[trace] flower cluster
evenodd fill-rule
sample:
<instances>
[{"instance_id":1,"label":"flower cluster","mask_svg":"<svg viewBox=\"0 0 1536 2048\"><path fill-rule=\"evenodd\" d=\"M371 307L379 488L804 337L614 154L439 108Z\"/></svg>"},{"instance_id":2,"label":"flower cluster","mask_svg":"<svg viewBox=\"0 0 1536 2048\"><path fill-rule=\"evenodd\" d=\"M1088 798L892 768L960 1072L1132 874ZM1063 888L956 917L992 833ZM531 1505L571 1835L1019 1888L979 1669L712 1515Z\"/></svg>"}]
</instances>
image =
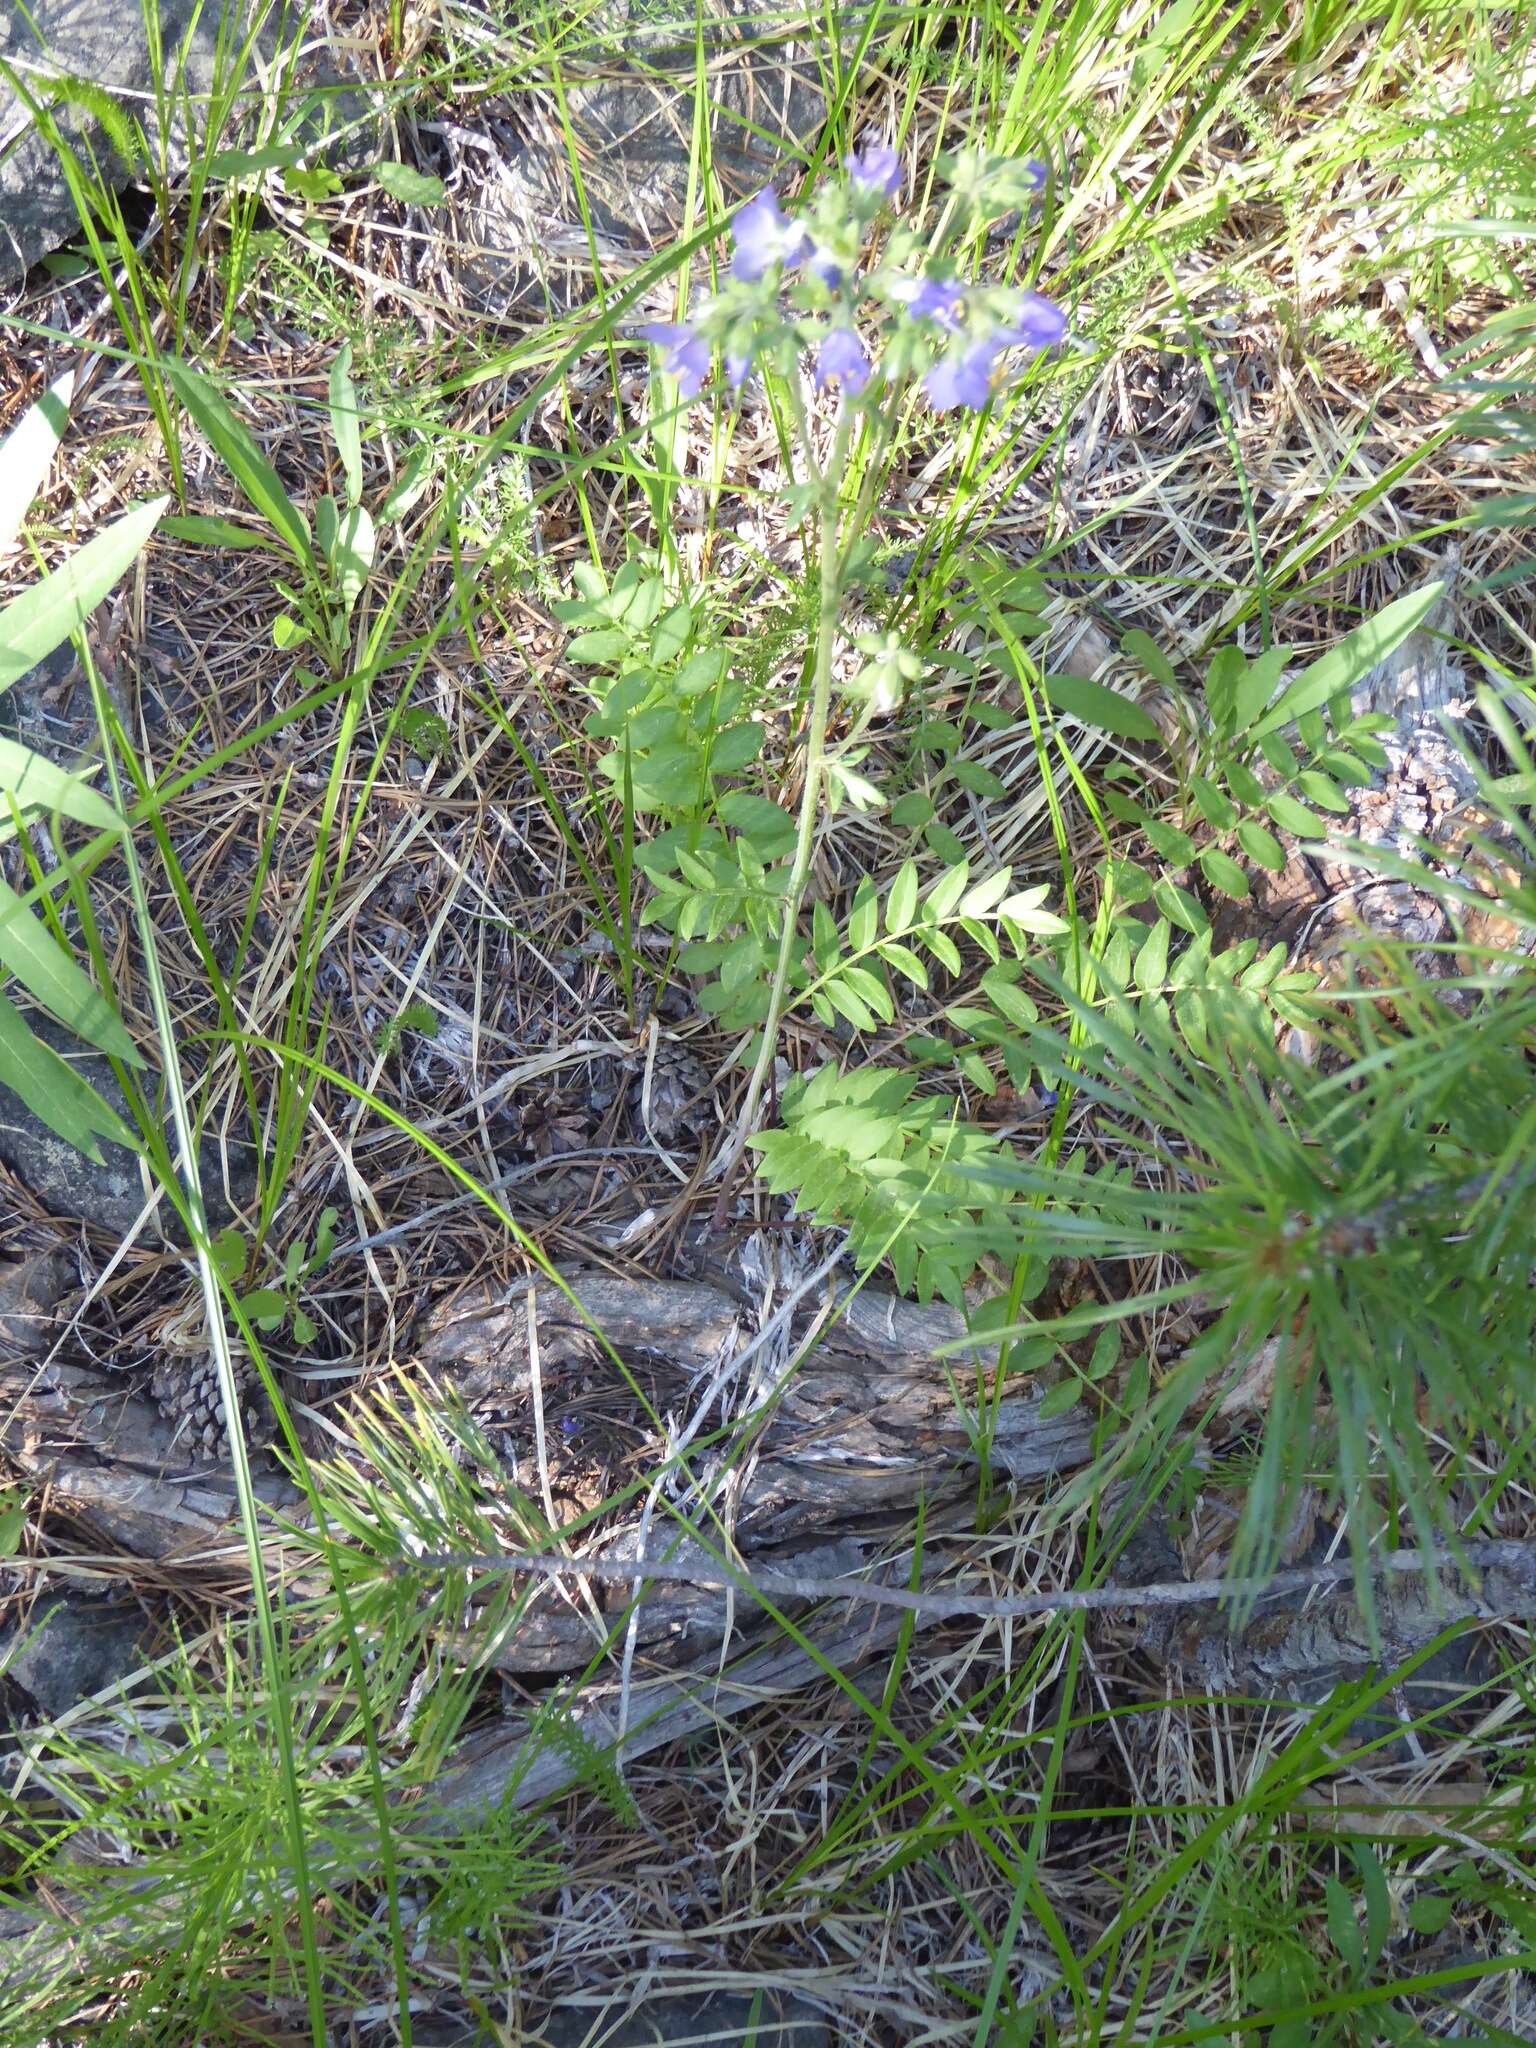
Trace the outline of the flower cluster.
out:
<instances>
[{"instance_id":1,"label":"flower cluster","mask_svg":"<svg viewBox=\"0 0 1536 2048\"><path fill-rule=\"evenodd\" d=\"M861 264L867 234L885 207L898 201L905 177L896 150L878 142L844 159L845 181L824 187L805 220L788 218L771 188L760 193L735 214L729 280L687 323L648 323L636 335L663 350L663 365L689 403L702 391L718 349L732 390L739 390L759 356L778 353L785 364L806 345L815 349L814 374L818 389L836 387L851 401L874 397L906 375L918 375L934 411L981 410L991 401L1005 357L1018 350L1031 357L1063 340L1067 322L1061 309L1037 292L968 285L954 277L904 266L912 238L900 237L873 270ZM973 213L987 210L986 193L1012 202L1044 188L1045 166L976 156L956 163L955 182ZM899 323L878 359L859 326L874 305ZM789 310L780 294L790 286Z\"/></svg>"}]
</instances>

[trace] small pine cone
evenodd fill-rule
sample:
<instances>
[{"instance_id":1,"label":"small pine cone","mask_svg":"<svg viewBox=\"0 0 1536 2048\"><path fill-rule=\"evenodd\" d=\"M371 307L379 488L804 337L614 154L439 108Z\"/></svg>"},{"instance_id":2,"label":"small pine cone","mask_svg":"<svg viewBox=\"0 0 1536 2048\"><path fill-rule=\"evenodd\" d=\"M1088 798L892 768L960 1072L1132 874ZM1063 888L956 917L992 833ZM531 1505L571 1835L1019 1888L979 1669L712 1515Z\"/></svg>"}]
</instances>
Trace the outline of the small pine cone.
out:
<instances>
[{"instance_id":1,"label":"small pine cone","mask_svg":"<svg viewBox=\"0 0 1536 2048\"><path fill-rule=\"evenodd\" d=\"M178 1455L218 1462L227 1456L229 1444L215 1360L210 1352L195 1353L183 1350L165 1350L156 1363L151 1382L151 1394L165 1417L177 1426L174 1445ZM248 1357L236 1355L235 1370L241 1397L241 1425L248 1435L258 1418L255 1404L245 1398L255 1384L254 1370Z\"/></svg>"},{"instance_id":2,"label":"small pine cone","mask_svg":"<svg viewBox=\"0 0 1536 2048\"><path fill-rule=\"evenodd\" d=\"M681 1143L693 1142L719 1127L720 1117L713 1101L709 1069L687 1046L669 1038L659 1040L651 1068L648 1106L646 1102L646 1068L644 1064L629 1084L629 1108L634 1119L663 1147L670 1149Z\"/></svg>"}]
</instances>

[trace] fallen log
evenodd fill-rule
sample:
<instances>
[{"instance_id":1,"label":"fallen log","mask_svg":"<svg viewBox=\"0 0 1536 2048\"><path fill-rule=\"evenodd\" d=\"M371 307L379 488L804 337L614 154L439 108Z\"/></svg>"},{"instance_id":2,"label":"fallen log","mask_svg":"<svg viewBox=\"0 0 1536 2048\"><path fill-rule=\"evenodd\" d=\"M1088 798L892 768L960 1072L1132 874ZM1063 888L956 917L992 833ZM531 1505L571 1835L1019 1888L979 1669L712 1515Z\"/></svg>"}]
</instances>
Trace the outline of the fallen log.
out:
<instances>
[{"instance_id":1,"label":"fallen log","mask_svg":"<svg viewBox=\"0 0 1536 2048\"><path fill-rule=\"evenodd\" d=\"M580 1305L547 1280L459 1294L429 1313L398 1373L459 1403L492 1438L515 1481L538 1462L535 1400L549 1408L565 1493L580 1509L612 1493L597 1447L554 1426L595 1379L605 1412L618 1406L648 1468L667 1461L665 1435L645 1432L643 1412L591 1334L593 1327L671 1413L709 1396L716 1436L706 1430L668 1493L669 1509L727 1511L739 1550L770 1567L791 1555L830 1576L858 1571L882 1557L908 1510L921 1499L938 1515L974 1487L979 1445L965 1405L980 1406L975 1361L938 1355L965 1332L955 1312L868 1293L807 1305L764 1345L746 1305L721 1288L576 1271L564 1277ZM12 1328L0 1365L0 1443L24 1478L47 1487L51 1504L107 1544L183 1572L244 1571L232 1483L154 1404L96 1365L54 1355L42 1307ZM627 1588L607 1584L580 1601L549 1585L538 1589L506 1640L464 1651L510 1674L583 1669L631 1607ZM1036 1483L1087 1458L1091 1432L1079 1417L1042 1421L1035 1395L1004 1393L988 1438L989 1468L1000 1481ZM630 1648L667 1664L724 1634L733 1610L718 1588L651 1587L635 1621ZM610 1560L641 1544L642 1518L632 1509L601 1530L601 1550ZM279 1472L262 1473L257 1490L268 1509L294 1515L303 1497Z\"/></svg>"}]
</instances>

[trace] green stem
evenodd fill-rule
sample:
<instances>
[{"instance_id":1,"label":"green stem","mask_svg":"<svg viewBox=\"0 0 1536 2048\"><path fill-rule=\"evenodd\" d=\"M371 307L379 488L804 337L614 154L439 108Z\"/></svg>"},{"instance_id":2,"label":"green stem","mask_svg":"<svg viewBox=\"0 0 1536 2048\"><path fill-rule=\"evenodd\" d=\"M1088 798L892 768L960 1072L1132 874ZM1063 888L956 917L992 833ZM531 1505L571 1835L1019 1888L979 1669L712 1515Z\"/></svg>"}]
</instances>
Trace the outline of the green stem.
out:
<instances>
[{"instance_id":1,"label":"green stem","mask_svg":"<svg viewBox=\"0 0 1536 2048\"><path fill-rule=\"evenodd\" d=\"M794 856L787 885L783 925L762 1038L722 1177L720 1201L722 1206L751 1131L776 1050L779 1024L783 1015L792 966L799 941L798 922L809 881L815 846L817 819L825 776L834 656L842 599L842 555L837 517L840 489L855 414L845 403L838 425L831 458L822 474L818 518L820 546L820 595L811 698L807 725L804 776Z\"/></svg>"},{"instance_id":2,"label":"green stem","mask_svg":"<svg viewBox=\"0 0 1536 2048\"><path fill-rule=\"evenodd\" d=\"M278 1786L286 1817L305 1971L307 2005L315 2048L323 2048L328 2039L321 1960L295 1740L296 1709L288 1694L272 1590L269 1586L253 1479L241 1419L240 1391L200 1185L197 1140L182 1080L175 1023L155 941L157 930L132 834L124 832L121 843L131 901L142 948L145 976L162 1056L166 1101L176 1142L184 1206L206 1318L206 1330L224 1415L236 1504L252 1585L252 1598L278 1758ZM74 639L92 694L112 802L122 814L123 791L109 700L87 637L82 631Z\"/></svg>"}]
</instances>

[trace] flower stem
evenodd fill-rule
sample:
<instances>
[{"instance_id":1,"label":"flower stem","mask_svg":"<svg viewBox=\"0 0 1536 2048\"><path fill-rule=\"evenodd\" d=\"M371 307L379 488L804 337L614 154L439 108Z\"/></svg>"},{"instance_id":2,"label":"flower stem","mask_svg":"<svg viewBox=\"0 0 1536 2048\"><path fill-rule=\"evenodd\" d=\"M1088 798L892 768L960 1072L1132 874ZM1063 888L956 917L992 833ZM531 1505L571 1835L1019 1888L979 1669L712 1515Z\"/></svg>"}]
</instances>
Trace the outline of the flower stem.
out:
<instances>
[{"instance_id":1,"label":"flower stem","mask_svg":"<svg viewBox=\"0 0 1536 2048\"><path fill-rule=\"evenodd\" d=\"M826 761L834 659L841 608L843 563L838 518L841 484L854 417L851 406L843 405L829 462L821 475L818 514L820 549L820 593L811 696L807 721L804 774L794 854L786 890L783 925L760 1046L722 1172L715 1216L721 1221L734 1175L750 1135L774 1057L799 936L798 923L810 878Z\"/></svg>"}]
</instances>

